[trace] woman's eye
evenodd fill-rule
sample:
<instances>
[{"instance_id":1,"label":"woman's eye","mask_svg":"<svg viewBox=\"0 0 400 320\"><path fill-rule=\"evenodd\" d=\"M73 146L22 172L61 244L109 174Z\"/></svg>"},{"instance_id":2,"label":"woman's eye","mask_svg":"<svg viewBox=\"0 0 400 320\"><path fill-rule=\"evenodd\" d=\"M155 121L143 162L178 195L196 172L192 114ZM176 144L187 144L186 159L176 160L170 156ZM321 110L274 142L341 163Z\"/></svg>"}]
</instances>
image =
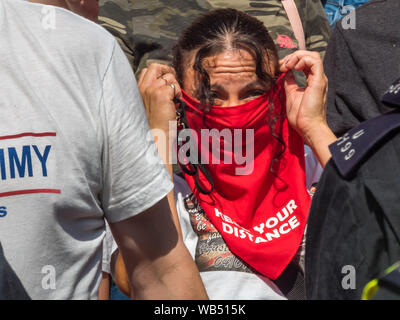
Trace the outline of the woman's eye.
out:
<instances>
[{"instance_id":1,"label":"woman's eye","mask_svg":"<svg viewBox=\"0 0 400 320\"><path fill-rule=\"evenodd\" d=\"M218 93L214 91L211 91L210 94L210 98L212 99L216 99L220 97Z\"/></svg>"},{"instance_id":2,"label":"woman's eye","mask_svg":"<svg viewBox=\"0 0 400 320\"><path fill-rule=\"evenodd\" d=\"M247 96L248 98L261 96L262 95L266 92L262 90L254 90L249 92L248 91Z\"/></svg>"}]
</instances>

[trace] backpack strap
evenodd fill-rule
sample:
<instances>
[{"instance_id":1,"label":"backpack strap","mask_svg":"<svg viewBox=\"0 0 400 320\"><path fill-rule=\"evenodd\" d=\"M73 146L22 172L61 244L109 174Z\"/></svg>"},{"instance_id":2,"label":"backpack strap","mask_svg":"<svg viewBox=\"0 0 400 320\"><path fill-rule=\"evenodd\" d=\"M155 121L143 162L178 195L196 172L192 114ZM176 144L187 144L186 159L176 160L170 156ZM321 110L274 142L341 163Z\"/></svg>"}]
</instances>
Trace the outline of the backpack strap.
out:
<instances>
[{"instance_id":1,"label":"backpack strap","mask_svg":"<svg viewBox=\"0 0 400 320\"><path fill-rule=\"evenodd\" d=\"M304 50L306 50L306 44L303 26L301 20L297 7L294 1L295 0L281 0L283 6L286 12L293 30L295 37L298 42L299 46L299 49Z\"/></svg>"}]
</instances>

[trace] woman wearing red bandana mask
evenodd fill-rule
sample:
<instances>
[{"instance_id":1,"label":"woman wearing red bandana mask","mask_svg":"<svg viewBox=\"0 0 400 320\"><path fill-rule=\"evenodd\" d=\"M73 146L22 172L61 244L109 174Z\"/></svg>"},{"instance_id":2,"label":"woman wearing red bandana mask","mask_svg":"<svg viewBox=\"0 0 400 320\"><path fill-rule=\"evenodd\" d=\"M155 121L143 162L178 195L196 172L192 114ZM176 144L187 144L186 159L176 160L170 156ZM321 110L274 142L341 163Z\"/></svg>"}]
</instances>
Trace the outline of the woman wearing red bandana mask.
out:
<instances>
[{"instance_id":1,"label":"woman wearing red bandana mask","mask_svg":"<svg viewBox=\"0 0 400 320\"><path fill-rule=\"evenodd\" d=\"M302 287L301 269L296 259L305 230L310 201L306 186L306 175L311 176L313 172L305 172L304 141L312 150L323 167L330 157L328 145L337 140L325 122L325 110L327 83L319 53L298 51L279 61L274 44L262 22L244 13L231 9L223 9L211 12L198 19L183 32L174 55L174 68L155 64L142 71L138 82L147 112L151 129L159 129L168 136L167 143L153 132L159 152L171 174L173 170L170 155L176 151L182 173L174 176L175 194L170 196L170 204L177 224L181 226L182 236L198 267L210 299L282 299L302 296L290 294ZM307 88L298 88L292 70L304 72L307 78ZM176 120L178 107L178 132L172 123ZM175 150L174 144L177 139L179 144Z\"/></svg>"}]
</instances>

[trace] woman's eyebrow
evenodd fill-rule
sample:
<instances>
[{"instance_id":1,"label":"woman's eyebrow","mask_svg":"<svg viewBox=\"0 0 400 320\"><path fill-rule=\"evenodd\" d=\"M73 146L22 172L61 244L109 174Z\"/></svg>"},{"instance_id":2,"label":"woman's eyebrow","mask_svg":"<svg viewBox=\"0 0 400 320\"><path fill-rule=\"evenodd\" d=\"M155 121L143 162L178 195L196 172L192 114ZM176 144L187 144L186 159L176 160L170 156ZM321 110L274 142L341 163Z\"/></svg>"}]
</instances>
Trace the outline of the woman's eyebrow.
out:
<instances>
[{"instance_id":1,"label":"woman's eyebrow","mask_svg":"<svg viewBox=\"0 0 400 320\"><path fill-rule=\"evenodd\" d=\"M258 79L259 80L256 80L252 82L245 85L243 89L250 89L256 87L264 87L268 84L264 82Z\"/></svg>"},{"instance_id":2,"label":"woman's eyebrow","mask_svg":"<svg viewBox=\"0 0 400 320\"><path fill-rule=\"evenodd\" d=\"M210 88L215 90L226 91L224 87L223 85L222 87L222 85L218 83L215 83L211 85Z\"/></svg>"}]
</instances>

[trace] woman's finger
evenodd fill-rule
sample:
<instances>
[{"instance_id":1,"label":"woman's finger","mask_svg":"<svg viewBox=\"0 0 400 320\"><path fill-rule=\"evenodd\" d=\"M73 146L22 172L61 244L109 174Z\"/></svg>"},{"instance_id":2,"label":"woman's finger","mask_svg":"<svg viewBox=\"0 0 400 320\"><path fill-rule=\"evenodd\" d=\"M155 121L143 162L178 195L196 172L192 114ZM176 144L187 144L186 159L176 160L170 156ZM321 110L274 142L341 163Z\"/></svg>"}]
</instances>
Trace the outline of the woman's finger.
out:
<instances>
[{"instance_id":1,"label":"woman's finger","mask_svg":"<svg viewBox=\"0 0 400 320\"><path fill-rule=\"evenodd\" d=\"M165 74L174 72L172 67L166 65L158 64L154 63L149 66L142 80L141 85L146 88L151 87L154 82Z\"/></svg>"},{"instance_id":2,"label":"woman's finger","mask_svg":"<svg viewBox=\"0 0 400 320\"><path fill-rule=\"evenodd\" d=\"M304 89L298 87L298 86L292 71L289 71L284 81L284 87L286 95L286 99L287 103L286 105L287 109L287 115L290 121L293 117L293 114L297 114L299 106L299 104L298 103L294 103L296 98L297 93L300 91L304 91Z\"/></svg>"},{"instance_id":3,"label":"woman's finger","mask_svg":"<svg viewBox=\"0 0 400 320\"><path fill-rule=\"evenodd\" d=\"M175 74L171 73L166 73L168 74L165 74L160 78L166 81L166 85L167 85L171 88L173 93L173 97L176 97L181 98L182 95L180 86L176 78Z\"/></svg>"},{"instance_id":4,"label":"woman's finger","mask_svg":"<svg viewBox=\"0 0 400 320\"><path fill-rule=\"evenodd\" d=\"M320 54L314 51L300 50L298 50L294 52L281 59L280 62L285 63L287 63L292 57L296 57L299 59L304 56L312 56L316 58L320 58Z\"/></svg>"},{"instance_id":5,"label":"woman's finger","mask_svg":"<svg viewBox=\"0 0 400 320\"><path fill-rule=\"evenodd\" d=\"M284 88L286 92L286 93L290 93L294 91L295 90L299 89L298 85L296 81L292 71L289 71L285 77L284 82Z\"/></svg>"},{"instance_id":6,"label":"woman's finger","mask_svg":"<svg viewBox=\"0 0 400 320\"><path fill-rule=\"evenodd\" d=\"M302 71L306 75L307 79L307 84L310 85L322 84L325 83L325 77L322 63L320 59L314 56L309 56L305 55L300 58L296 59L291 59L287 65L290 70Z\"/></svg>"},{"instance_id":7,"label":"woman's finger","mask_svg":"<svg viewBox=\"0 0 400 320\"><path fill-rule=\"evenodd\" d=\"M139 88L141 86L146 73L148 69L149 68L144 68L141 72L139 76L138 83Z\"/></svg>"},{"instance_id":8,"label":"woman's finger","mask_svg":"<svg viewBox=\"0 0 400 320\"><path fill-rule=\"evenodd\" d=\"M315 52L302 50L298 50L279 61L280 65L281 72L286 72L294 68L294 67L302 58L306 57L310 57L314 60L316 64L321 64L322 67L322 61L320 57L319 53Z\"/></svg>"}]
</instances>

